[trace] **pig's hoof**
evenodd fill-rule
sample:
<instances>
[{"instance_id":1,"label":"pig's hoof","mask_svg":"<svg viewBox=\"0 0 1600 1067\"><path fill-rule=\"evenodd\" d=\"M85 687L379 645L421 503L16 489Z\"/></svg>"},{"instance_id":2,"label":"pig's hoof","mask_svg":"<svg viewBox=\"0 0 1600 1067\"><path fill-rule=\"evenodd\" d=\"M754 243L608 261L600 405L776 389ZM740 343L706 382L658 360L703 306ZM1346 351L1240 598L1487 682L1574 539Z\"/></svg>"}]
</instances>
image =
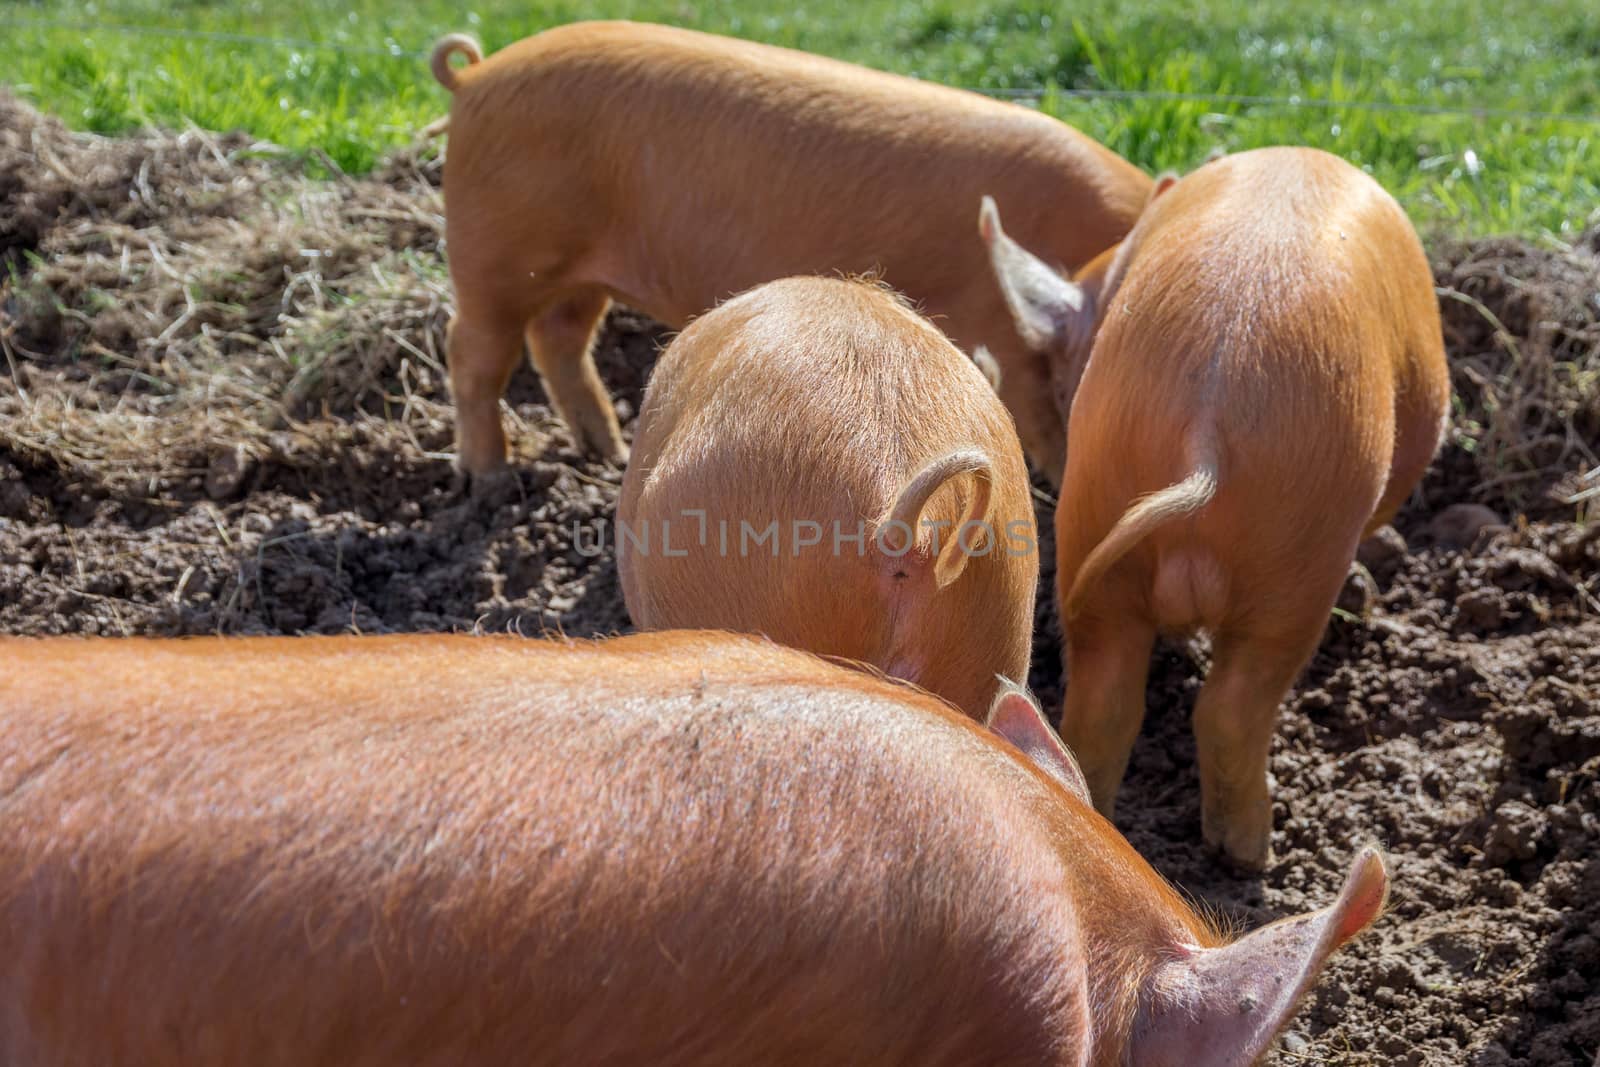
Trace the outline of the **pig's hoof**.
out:
<instances>
[{"instance_id":1,"label":"pig's hoof","mask_svg":"<svg viewBox=\"0 0 1600 1067\"><path fill-rule=\"evenodd\" d=\"M598 416L588 419L564 419L575 451L579 456L595 459L612 464L619 468L625 467L629 457L629 450L622 437L619 426L614 421Z\"/></svg>"},{"instance_id":2,"label":"pig's hoof","mask_svg":"<svg viewBox=\"0 0 1600 1067\"><path fill-rule=\"evenodd\" d=\"M1449 548L1470 549L1474 547L1485 530L1498 531L1506 528L1505 523L1497 513L1485 506L1469 503L1458 503L1446 507L1429 523L1428 532L1439 545Z\"/></svg>"},{"instance_id":3,"label":"pig's hoof","mask_svg":"<svg viewBox=\"0 0 1600 1067\"><path fill-rule=\"evenodd\" d=\"M1244 855L1224 849L1222 856L1225 862L1241 874L1252 875L1260 874L1272 863L1273 857L1270 846Z\"/></svg>"},{"instance_id":4,"label":"pig's hoof","mask_svg":"<svg viewBox=\"0 0 1600 1067\"><path fill-rule=\"evenodd\" d=\"M474 503L491 504L500 503L516 493L520 487L516 473L509 467L503 465L496 468L480 472L460 475L468 495Z\"/></svg>"},{"instance_id":5,"label":"pig's hoof","mask_svg":"<svg viewBox=\"0 0 1600 1067\"><path fill-rule=\"evenodd\" d=\"M1377 577L1390 576L1407 555L1408 547L1403 536L1391 525L1384 525L1357 546L1356 561Z\"/></svg>"},{"instance_id":6,"label":"pig's hoof","mask_svg":"<svg viewBox=\"0 0 1600 1067\"><path fill-rule=\"evenodd\" d=\"M1245 842L1233 842L1225 841L1220 845L1221 854L1224 860L1237 871L1246 874L1259 874L1269 866L1273 858L1269 840L1263 840L1258 843L1253 841Z\"/></svg>"},{"instance_id":7,"label":"pig's hoof","mask_svg":"<svg viewBox=\"0 0 1600 1067\"><path fill-rule=\"evenodd\" d=\"M581 436L574 439L574 448L578 455L610 465L618 469L625 469L630 457L630 450L619 438L610 440L602 439L598 440Z\"/></svg>"},{"instance_id":8,"label":"pig's hoof","mask_svg":"<svg viewBox=\"0 0 1600 1067\"><path fill-rule=\"evenodd\" d=\"M1239 827L1224 827L1220 830L1213 825L1204 826L1204 837L1206 844L1218 851L1225 862L1239 872L1249 874L1259 874L1273 861L1269 832L1245 832Z\"/></svg>"},{"instance_id":9,"label":"pig's hoof","mask_svg":"<svg viewBox=\"0 0 1600 1067\"><path fill-rule=\"evenodd\" d=\"M579 442L579 452L592 456L620 470L625 469L629 461L630 451L618 436L608 440Z\"/></svg>"}]
</instances>

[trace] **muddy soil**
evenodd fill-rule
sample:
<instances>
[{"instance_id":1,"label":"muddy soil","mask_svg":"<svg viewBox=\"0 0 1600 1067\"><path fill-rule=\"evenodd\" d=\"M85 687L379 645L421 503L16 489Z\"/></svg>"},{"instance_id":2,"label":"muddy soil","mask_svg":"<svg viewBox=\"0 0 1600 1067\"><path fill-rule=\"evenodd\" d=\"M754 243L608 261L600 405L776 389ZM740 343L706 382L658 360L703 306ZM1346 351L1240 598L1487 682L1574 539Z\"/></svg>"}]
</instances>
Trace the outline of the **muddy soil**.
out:
<instances>
[{"instance_id":1,"label":"muddy soil","mask_svg":"<svg viewBox=\"0 0 1600 1067\"><path fill-rule=\"evenodd\" d=\"M577 456L531 371L519 371L508 401L518 451L514 476L486 495L463 493L449 466L450 426L439 354L449 303L440 265L437 164L426 152L404 156L372 179L313 181L242 136L154 135L113 141L73 136L13 101L0 101L0 253L9 268L0 303L0 632L23 634L321 633L462 630L604 634L629 630L604 523L614 512L621 472ZM1147 721L1123 789L1118 822L1136 847L1189 892L1244 926L1327 903L1357 845L1376 841L1393 857L1394 890L1388 914L1336 959L1273 1056L1274 1063L1589 1065L1600 1048L1600 523L1592 520L1600 361L1600 283L1590 242L1558 254L1513 241L1434 248L1461 406L1439 461L1384 540L1366 549L1318 654L1286 704L1273 755L1276 862L1260 877L1230 873L1199 842L1198 782L1187 719L1207 660L1203 641L1161 645L1152 664ZM600 366L629 429L663 332L635 314L618 310L600 341ZM1053 712L1061 681L1048 549L1032 684ZM1515 376L1542 357L1532 385Z\"/></svg>"}]
</instances>

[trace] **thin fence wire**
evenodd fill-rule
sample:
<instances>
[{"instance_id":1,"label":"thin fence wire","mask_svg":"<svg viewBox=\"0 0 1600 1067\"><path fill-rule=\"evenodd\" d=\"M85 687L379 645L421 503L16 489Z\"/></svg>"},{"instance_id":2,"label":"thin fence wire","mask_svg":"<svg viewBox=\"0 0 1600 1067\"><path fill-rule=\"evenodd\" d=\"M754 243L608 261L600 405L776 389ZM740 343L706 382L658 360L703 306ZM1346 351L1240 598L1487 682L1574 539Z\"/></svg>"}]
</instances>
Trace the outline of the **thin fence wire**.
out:
<instances>
[{"instance_id":1,"label":"thin fence wire","mask_svg":"<svg viewBox=\"0 0 1600 1067\"><path fill-rule=\"evenodd\" d=\"M1600 125L1600 114L1474 106L1462 106L1377 100L1341 100L1294 96L1281 97L1261 95L1142 90L1058 88L993 88L958 86L991 97L1016 100L1040 100L1048 96L1092 100L1137 100L1202 103L1221 105L1363 111L1523 121L1560 122ZM407 49L395 43L379 46L169 27L116 23L89 23L41 19L12 19L8 26L89 33L106 32L167 37L197 41L248 44L290 49L329 51L343 54L380 56L398 59L423 60L430 52Z\"/></svg>"},{"instance_id":2,"label":"thin fence wire","mask_svg":"<svg viewBox=\"0 0 1600 1067\"><path fill-rule=\"evenodd\" d=\"M1600 114L1595 114L1472 106L1457 106L1374 100L1340 100L1313 98L1169 91L1073 89L1062 88L1053 90L1019 89L975 90L995 96L1009 98L1039 98L1051 92L1064 97L1099 99L1199 102L1248 106L1279 106L1336 110L1357 110L1482 118L1498 118L1543 121L1563 121L1600 125Z\"/></svg>"},{"instance_id":3,"label":"thin fence wire","mask_svg":"<svg viewBox=\"0 0 1600 1067\"><path fill-rule=\"evenodd\" d=\"M240 33L194 30L184 28L115 23L89 23L36 19L12 19L6 24L11 27L60 30L85 33L108 32L136 35L158 36L201 41L263 45L292 49L331 51L349 54L372 55L413 59L425 58L429 53L407 50L395 45L385 47L291 38L280 38Z\"/></svg>"}]
</instances>

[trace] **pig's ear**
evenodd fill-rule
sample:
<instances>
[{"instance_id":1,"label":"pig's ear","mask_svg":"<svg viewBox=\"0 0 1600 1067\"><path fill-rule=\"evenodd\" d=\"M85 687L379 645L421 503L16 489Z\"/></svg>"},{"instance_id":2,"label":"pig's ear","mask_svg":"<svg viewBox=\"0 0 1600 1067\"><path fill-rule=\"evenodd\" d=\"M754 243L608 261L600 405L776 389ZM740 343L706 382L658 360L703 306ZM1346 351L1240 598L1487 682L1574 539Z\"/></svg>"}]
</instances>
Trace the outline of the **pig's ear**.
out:
<instances>
[{"instance_id":1,"label":"pig's ear","mask_svg":"<svg viewBox=\"0 0 1600 1067\"><path fill-rule=\"evenodd\" d=\"M1179 181L1179 175L1174 171L1169 170L1162 173L1156 180L1147 201L1147 205L1165 193Z\"/></svg>"},{"instance_id":2,"label":"pig's ear","mask_svg":"<svg viewBox=\"0 0 1600 1067\"><path fill-rule=\"evenodd\" d=\"M1093 302L1082 288L1060 275L1009 237L1002 228L997 207L992 197L984 196L980 208L979 233L987 249L992 268L1019 335L1028 347L1041 353L1064 346L1070 338L1084 334L1079 321L1094 316Z\"/></svg>"},{"instance_id":3,"label":"pig's ear","mask_svg":"<svg viewBox=\"0 0 1600 1067\"><path fill-rule=\"evenodd\" d=\"M990 707L986 722L988 728L1014 745L1030 758L1036 765L1056 779L1069 791L1091 807L1092 801L1086 781L1075 759L1049 724L1035 700L1026 690L1000 675L1001 691Z\"/></svg>"},{"instance_id":4,"label":"pig's ear","mask_svg":"<svg viewBox=\"0 0 1600 1067\"><path fill-rule=\"evenodd\" d=\"M971 354L971 358L990 386L992 390L998 393L1001 385L1001 370L998 362L986 346L977 345Z\"/></svg>"},{"instance_id":5,"label":"pig's ear","mask_svg":"<svg viewBox=\"0 0 1600 1067\"><path fill-rule=\"evenodd\" d=\"M1256 1062L1291 1017L1331 953L1373 921L1383 908L1389 880L1383 859L1375 849L1365 848L1357 855L1338 899L1327 909L1275 922L1219 949L1189 948L1183 957L1161 966L1152 978L1131 1035L1129 1061L1155 1067L1215 1067Z\"/></svg>"}]
</instances>

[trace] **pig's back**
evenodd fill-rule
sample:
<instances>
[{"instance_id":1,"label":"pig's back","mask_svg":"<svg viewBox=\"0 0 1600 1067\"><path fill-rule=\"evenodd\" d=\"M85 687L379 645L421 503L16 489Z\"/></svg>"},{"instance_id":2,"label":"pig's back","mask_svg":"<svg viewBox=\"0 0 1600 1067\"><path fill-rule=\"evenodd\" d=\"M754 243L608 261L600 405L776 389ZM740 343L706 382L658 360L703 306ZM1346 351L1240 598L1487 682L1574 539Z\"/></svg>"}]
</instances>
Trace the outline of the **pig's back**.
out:
<instances>
[{"instance_id":1,"label":"pig's back","mask_svg":"<svg viewBox=\"0 0 1600 1067\"><path fill-rule=\"evenodd\" d=\"M1137 234L1138 248L1106 323L1146 353L1143 372L1221 391L1242 418L1265 418L1281 412L1286 421L1304 421L1303 402L1324 408L1331 399L1347 411L1360 411L1372 398L1356 386L1365 375L1394 366L1395 351L1415 342L1420 330L1405 313L1423 290L1432 303L1432 279L1420 244L1402 210L1377 182L1333 155L1310 149L1261 149L1209 163L1155 202L1147 234Z\"/></svg>"},{"instance_id":2,"label":"pig's back","mask_svg":"<svg viewBox=\"0 0 1600 1067\"><path fill-rule=\"evenodd\" d=\"M997 461L1016 449L1011 419L974 364L892 293L873 284L825 277L795 277L773 282L731 300L681 335L659 361L641 419L638 468L648 478L693 474L708 496L773 505L775 515L819 508L876 523L900 489L926 462L955 448L980 448Z\"/></svg>"},{"instance_id":3,"label":"pig's back","mask_svg":"<svg viewBox=\"0 0 1600 1067\"><path fill-rule=\"evenodd\" d=\"M878 552L873 535L899 492L926 464L955 450L979 449L995 467L992 528L1004 531L1009 520L1031 520L1026 471L1010 417L974 365L925 321L876 286L827 278L790 278L763 286L724 305L686 330L661 358L646 396L618 514L650 540L650 559L619 545L620 568L635 622L653 628L704 626L765 634L785 644L886 666L896 638L895 612L884 606L900 594L893 575L903 564ZM923 516L953 530L968 506L964 492L945 491ZM663 543L661 520L672 522L674 558ZM755 538L776 523L777 551Z\"/></svg>"},{"instance_id":4,"label":"pig's back","mask_svg":"<svg viewBox=\"0 0 1600 1067\"><path fill-rule=\"evenodd\" d=\"M1196 389L1219 388L1255 413L1281 409L1297 388L1324 394L1368 365L1387 363L1399 328L1397 290L1408 292L1429 278L1419 244L1399 207L1372 179L1334 156L1308 149L1263 149L1217 160L1185 178L1156 203L1129 241L1136 246L1106 315L1106 341L1138 352L1142 373Z\"/></svg>"},{"instance_id":5,"label":"pig's back","mask_svg":"<svg viewBox=\"0 0 1600 1067\"><path fill-rule=\"evenodd\" d=\"M572 97L568 102L575 112L615 118L620 105L681 109L679 129L721 137L723 132L756 135L761 143L785 144L794 158L785 161L808 170L819 167L803 150L902 152L937 150L966 163L982 159L976 140L992 150L998 143L1012 148L1020 158L1004 162L1025 165L1046 160L1087 176L1105 169L1105 185L1115 187L1113 177L1148 182L1135 167L1077 130L1036 110L997 101L984 95L797 50L662 25L621 21L592 21L556 27L507 46L465 76L467 87L488 76L538 92L548 87ZM884 143L888 132L898 133L896 143ZM690 141L691 155L704 145Z\"/></svg>"},{"instance_id":6,"label":"pig's back","mask_svg":"<svg viewBox=\"0 0 1600 1067\"><path fill-rule=\"evenodd\" d=\"M756 641L703 634L643 636L596 646L465 638L6 645L2 652L22 669L0 682L4 745L0 844L1 1046L6 1062L264 1063L1042 1061L1063 1052L1083 1017L1081 957L1060 866L1001 803L999 782L1020 772L994 744L933 701Z\"/></svg>"},{"instance_id":7,"label":"pig's back","mask_svg":"<svg viewBox=\"0 0 1600 1067\"><path fill-rule=\"evenodd\" d=\"M1426 310L1432 306L1431 276L1413 230L1394 201L1372 179L1324 152L1273 148L1226 157L1197 170L1160 198L1132 236L1129 263L1105 310L1104 324L1073 409L1072 436L1123 442L1124 461L1155 489L1184 477L1208 450L1220 469L1219 507L1242 492L1306 503L1302 533L1311 537L1329 500L1351 500L1351 514L1376 504L1393 450L1395 370L1426 344ZM1285 552L1297 543L1293 506L1272 525Z\"/></svg>"},{"instance_id":8,"label":"pig's back","mask_svg":"<svg viewBox=\"0 0 1600 1067\"><path fill-rule=\"evenodd\" d=\"M735 292L782 275L875 269L935 307L953 312L982 270L981 246L970 237L979 199L994 194L1014 217L1019 236L1035 237L1053 259L1075 266L1120 239L1137 217L1150 181L1139 169L1068 125L1020 105L797 51L665 26L594 21L555 28L515 43L461 74L451 116L451 154L461 145L464 158L448 177L482 197L503 184L505 204L517 203L519 185L573 204L589 230L594 258L583 260L631 303L675 326ZM871 205L857 217L840 213L840 204ZM548 188L548 174L582 174Z\"/></svg>"}]
</instances>

